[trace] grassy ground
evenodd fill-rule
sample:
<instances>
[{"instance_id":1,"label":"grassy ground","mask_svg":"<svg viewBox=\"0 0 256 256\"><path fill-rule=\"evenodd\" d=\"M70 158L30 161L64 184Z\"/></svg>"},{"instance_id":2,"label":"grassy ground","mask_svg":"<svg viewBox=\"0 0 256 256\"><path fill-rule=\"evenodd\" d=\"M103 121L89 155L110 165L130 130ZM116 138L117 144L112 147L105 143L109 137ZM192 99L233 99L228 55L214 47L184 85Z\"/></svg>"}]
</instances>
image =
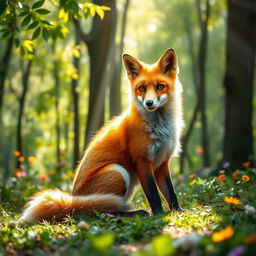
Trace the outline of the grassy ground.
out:
<instances>
[{"instance_id":1,"label":"grassy ground","mask_svg":"<svg viewBox=\"0 0 256 256\"><path fill-rule=\"evenodd\" d=\"M94 218L84 216L68 217L61 223L52 223L46 222L34 225L16 225L23 205L29 196L42 187L54 187L58 181L54 173L48 177L33 173L33 176L17 170L6 188L1 187L2 202L0 210L0 255L71 255L157 255L161 256L168 255L226 255L230 256L249 255L255 255L256 249L256 203L255 199L256 191L256 169L250 167L245 163L243 168L237 172L228 167L214 177L201 178L193 173L185 177L181 176L174 178L177 193L181 204L185 211L180 213L168 211L165 204L166 213L157 216L133 217L119 217L105 213L99 214ZM142 192L138 189L131 203L137 208L149 209ZM62 186L70 183L69 172L62 177Z\"/></svg>"}]
</instances>

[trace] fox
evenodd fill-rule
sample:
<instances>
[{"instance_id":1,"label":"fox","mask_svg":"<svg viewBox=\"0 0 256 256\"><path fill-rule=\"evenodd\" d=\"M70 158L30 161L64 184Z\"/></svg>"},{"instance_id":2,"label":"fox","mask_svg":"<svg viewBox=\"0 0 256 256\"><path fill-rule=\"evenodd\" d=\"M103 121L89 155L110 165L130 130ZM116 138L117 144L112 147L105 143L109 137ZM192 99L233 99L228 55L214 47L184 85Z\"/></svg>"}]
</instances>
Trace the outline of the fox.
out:
<instances>
[{"instance_id":1,"label":"fox","mask_svg":"<svg viewBox=\"0 0 256 256\"><path fill-rule=\"evenodd\" d=\"M179 72L178 59L175 50L171 48L164 52L155 64L147 64L127 54L123 54L123 63L127 73L131 98L130 102L126 110L120 115L115 117L100 129L91 140L77 168L73 184L73 190L71 194L55 189L44 190L35 194L27 204L19 220L27 222L36 222L52 220L60 220L69 215L82 214L94 216L96 212L118 214L129 216L136 214L144 214L149 215L149 211L141 210L131 211L127 202L131 197L136 186L140 184L148 201L153 215L164 212L159 192L163 195L170 209L181 211L171 178L169 167L169 161L181 151L180 139L183 125L182 112L182 87L178 77Z\"/></svg>"}]
</instances>

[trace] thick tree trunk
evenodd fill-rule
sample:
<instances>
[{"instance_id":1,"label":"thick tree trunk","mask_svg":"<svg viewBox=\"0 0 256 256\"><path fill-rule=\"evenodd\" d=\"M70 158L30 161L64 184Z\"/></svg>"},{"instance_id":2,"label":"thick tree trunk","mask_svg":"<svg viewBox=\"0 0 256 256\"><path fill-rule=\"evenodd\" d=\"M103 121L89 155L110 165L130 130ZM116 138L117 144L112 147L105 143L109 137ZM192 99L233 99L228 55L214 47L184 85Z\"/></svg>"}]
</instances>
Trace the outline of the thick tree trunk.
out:
<instances>
[{"instance_id":1,"label":"thick tree trunk","mask_svg":"<svg viewBox=\"0 0 256 256\"><path fill-rule=\"evenodd\" d=\"M225 117L224 152L223 161L228 161L235 165L239 165L244 161L248 160L248 157L252 156L253 152L252 114L253 80L255 65L256 39L256 13L255 0L248 0L242 1L232 0L228 0L227 38L226 45L226 68L224 80L225 94Z\"/></svg>"},{"instance_id":2,"label":"thick tree trunk","mask_svg":"<svg viewBox=\"0 0 256 256\"><path fill-rule=\"evenodd\" d=\"M127 16L130 0L126 0L124 5L124 9L122 19L122 23L120 41L118 45L117 43L113 51L113 56L111 60L112 64L112 68L113 72L111 81L110 86L110 102L109 100L110 108L110 115L111 117L120 114L122 108L121 103L121 84L122 62L122 56L124 45L124 40L126 25Z\"/></svg>"},{"instance_id":3,"label":"thick tree trunk","mask_svg":"<svg viewBox=\"0 0 256 256\"><path fill-rule=\"evenodd\" d=\"M78 84L78 80L76 79L72 79L72 88L73 104L74 118L73 122L74 128L74 132L73 151L73 167L75 168L80 158L80 138L79 119L79 101ZM75 57L74 55L73 60L73 64L76 69L78 74L79 74L80 62L80 57ZM75 28L75 45L80 45L80 37L78 33L76 26Z\"/></svg>"},{"instance_id":4,"label":"thick tree trunk","mask_svg":"<svg viewBox=\"0 0 256 256\"><path fill-rule=\"evenodd\" d=\"M86 127L85 144L86 146L90 139L97 130L103 125L104 121L104 114L105 94L106 88L108 85L108 81L106 81L106 69L109 57L109 53L111 52L111 48L114 42L115 38L116 16L116 0L110 0L104 3L104 4L110 7L111 11L106 12L105 15L104 20L99 20L101 19L97 16L94 17L92 29L90 35L90 39L85 43L87 43L90 60L90 77L89 88L90 92L89 99L89 104L87 120ZM102 4L102 0L95 0L94 3L98 4Z\"/></svg>"},{"instance_id":5,"label":"thick tree trunk","mask_svg":"<svg viewBox=\"0 0 256 256\"><path fill-rule=\"evenodd\" d=\"M19 105L18 116L16 134L16 150L20 151L22 155L23 152L22 127L22 122L24 118L24 113L26 98L27 93L29 84L29 80L32 63L32 59L28 60L27 65L22 77L22 92L19 101ZM17 168L20 168L20 161L17 161L17 165L16 163Z\"/></svg>"}]
</instances>

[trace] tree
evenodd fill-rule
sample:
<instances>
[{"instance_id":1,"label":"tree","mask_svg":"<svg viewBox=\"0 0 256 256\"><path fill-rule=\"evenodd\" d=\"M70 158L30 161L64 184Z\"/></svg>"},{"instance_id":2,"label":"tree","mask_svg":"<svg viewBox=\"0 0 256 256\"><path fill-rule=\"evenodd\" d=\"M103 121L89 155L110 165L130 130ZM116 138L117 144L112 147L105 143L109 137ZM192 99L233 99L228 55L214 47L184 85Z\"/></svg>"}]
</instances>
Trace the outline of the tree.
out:
<instances>
[{"instance_id":1,"label":"tree","mask_svg":"<svg viewBox=\"0 0 256 256\"><path fill-rule=\"evenodd\" d=\"M98 16L94 17L92 26L91 30L89 34L85 34L82 30L79 22L75 20L75 24L80 34L81 40L87 45L90 62L90 70L89 95L88 114L86 123L85 140L85 144L86 146L92 136L102 125L104 121L104 112L105 96L106 88L108 85L108 81L106 81L106 76L107 64L110 57L111 48L114 42L115 36L117 15L116 4L116 0L110 0L105 3L111 10L110 12L106 12L103 22ZM94 3L96 4L100 4L102 0L95 0Z\"/></svg>"},{"instance_id":2,"label":"tree","mask_svg":"<svg viewBox=\"0 0 256 256\"><path fill-rule=\"evenodd\" d=\"M232 0L228 0L227 36L226 45L226 68L224 80L225 96L225 127L223 153L224 151L223 161L228 161L235 165L239 165L244 161L248 160L248 157L252 156L253 152L252 112L253 84L255 65L256 39L256 14L255 1L253 0L240 1Z\"/></svg>"},{"instance_id":3,"label":"tree","mask_svg":"<svg viewBox=\"0 0 256 256\"><path fill-rule=\"evenodd\" d=\"M31 71L32 64L33 58L31 57L27 62L27 64L25 68L22 72L22 90L21 95L19 98L19 106L17 123L16 136L16 148L21 154L22 156L23 150L22 129L22 125L24 118L24 114L26 99L27 94L29 86L29 79ZM17 164L17 168L20 168L20 162L18 159Z\"/></svg>"},{"instance_id":4,"label":"tree","mask_svg":"<svg viewBox=\"0 0 256 256\"><path fill-rule=\"evenodd\" d=\"M111 63L112 77L110 83L110 90L109 94L110 102L109 100L110 112L110 117L120 114L121 110L121 85L122 63L122 57L124 45L124 40L126 25L127 16L130 0L126 0L124 6L123 14L122 17L121 30L120 41L119 43L115 43L115 46L113 50L113 55L111 59Z\"/></svg>"},{"instance_id":5,"label":"tree","mask_svg":"<svg viewBox=\"0 0 256 256\"><path fill-rule=\"evenodd\" d=\"M79 94L77 88L78 90L78 80L73 78L72 77L71 86L72 87L73 105L74 116L73 125L74 132L73 151L73 167L75 168L80 158L80 131L79 126L80 128L79 117ZM78 74L79 74L80 60L80 51L81 50L77 49L77 55L73 57L73 64L76 69ZM78 47L80 46L80 38L78 29L75 26L75 46Z\"/></svg>"}]
</instances>

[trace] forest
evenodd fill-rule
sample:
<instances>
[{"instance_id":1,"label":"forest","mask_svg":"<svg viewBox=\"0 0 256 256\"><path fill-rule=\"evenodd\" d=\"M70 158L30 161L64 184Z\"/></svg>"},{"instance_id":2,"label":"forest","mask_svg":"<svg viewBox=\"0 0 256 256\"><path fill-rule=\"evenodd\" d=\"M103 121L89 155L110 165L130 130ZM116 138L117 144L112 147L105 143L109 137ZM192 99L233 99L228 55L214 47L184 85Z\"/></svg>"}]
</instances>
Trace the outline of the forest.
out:
<instances>
[{"instance_id":1,"label":"forest","mask_svg":"<svg viewBox=\"0 0 256 256\"><path fill-rule=\"evenodd\" d=\"M256 0L151 0L145 1L117 0L0 0L0 189L1 195L0 254L7 255L80 255L84 253L92 255L252 255L256 247L256 204L253 193L256 188L255 136L256 130L255 58L256 54ZM182 150L179 156L172 159L170 166L173 183L185 211L181 213L169 211L157 216L120 217L107 213L97 213L95 218L84 216L75 217L69 216L61 223L45 222L41 224L19 226L18 220L26 201L36 192L44 188L57 188L70 192L76 168L90 140L99 128L113 117L122 113L131 103L127 75L121 58L125 52L146 63L155 63L163 52L170 48L174 48L178 57L179 79L183 87L182 93L184 126L181 139ZM135 208L150 208L140 187L131 200Z\"/></svg>"}]
</instances>

